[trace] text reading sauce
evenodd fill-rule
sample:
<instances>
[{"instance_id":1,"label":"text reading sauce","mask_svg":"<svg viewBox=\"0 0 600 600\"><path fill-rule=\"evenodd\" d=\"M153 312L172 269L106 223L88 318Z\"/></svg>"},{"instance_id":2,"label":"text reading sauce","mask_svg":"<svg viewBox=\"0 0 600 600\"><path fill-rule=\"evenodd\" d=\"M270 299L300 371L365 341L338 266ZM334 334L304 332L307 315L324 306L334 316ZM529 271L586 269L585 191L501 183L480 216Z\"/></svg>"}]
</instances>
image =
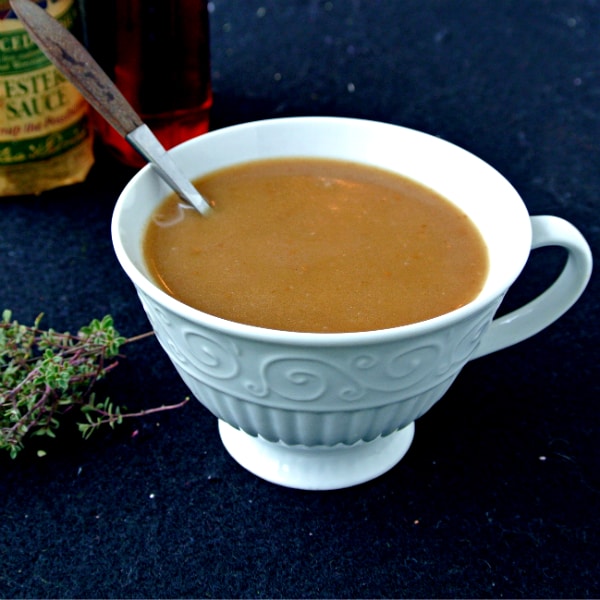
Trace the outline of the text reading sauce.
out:
<instances>
[{"instance_id":1,"label":"text reading sauce","mask_svg":"<svg viewBox=\"0 0 600 600\"><path fill-rule=\"evenodd\" d=\"M200 310L233 321L279 330L331 333L382 329L429 319L457 308L471 301L482 288L488 269L487 250L479 232L466 215L433 191L393 173L357 164L329 160L300 158L261 161L229 167L195 181L199 191L217 207L208 218L183 205L176 196L170 197L157 209L147 229L144 242L145 258L154 278L170 295Z\"/></svg>"}]
</instances>

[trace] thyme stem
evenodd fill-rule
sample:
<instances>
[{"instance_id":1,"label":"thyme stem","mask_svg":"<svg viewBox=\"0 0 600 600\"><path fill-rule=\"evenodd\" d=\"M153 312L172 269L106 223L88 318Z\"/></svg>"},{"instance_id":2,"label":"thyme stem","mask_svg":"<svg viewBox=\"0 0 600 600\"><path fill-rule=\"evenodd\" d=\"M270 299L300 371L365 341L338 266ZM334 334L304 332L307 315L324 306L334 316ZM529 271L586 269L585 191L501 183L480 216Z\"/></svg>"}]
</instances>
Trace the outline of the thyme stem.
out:
<instances>
[{"instance_id":1,"label":"thyme stem","mask_svg":"<svg viewBox=\"0 0 600 600\"><path fill-rule=\"evenodd\" d=\"M0 450L7 450L14 459L23 448L26 440L34 436L55 437L55 431L60 425L60 416L77 407L84 419L76 424L85 439L102 425L113 427L125 418L140 417L181 407L188 403L189 397L176 404L162 406L125 414L108 399L96 400L94 385L117 366L120 349L123 345L139 341L154 335L152 331L127 338L121 336L114 327L112 318L108 315L100 320L95 319L76 334L40 329L41 313L35 320L33 326L25 326L12 319L12 312L4 309L0 322Z\"/></svg>"}]
</instances>

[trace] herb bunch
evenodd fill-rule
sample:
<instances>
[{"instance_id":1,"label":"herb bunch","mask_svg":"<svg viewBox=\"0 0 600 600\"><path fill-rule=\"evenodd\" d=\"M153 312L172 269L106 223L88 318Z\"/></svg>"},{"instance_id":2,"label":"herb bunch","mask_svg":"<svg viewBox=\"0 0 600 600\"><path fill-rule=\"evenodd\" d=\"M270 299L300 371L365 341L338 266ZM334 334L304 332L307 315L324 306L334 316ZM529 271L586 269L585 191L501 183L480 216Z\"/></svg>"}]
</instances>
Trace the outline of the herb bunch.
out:
<instances>
[{"instance_id":1,"label":"herb bunch","mask_svg":"<svg viewBox=\"0 0 600 600\"><path fill-rule=\"evenodd\" d=\"M123 345L150 336L153 332L130 338L122 337L115 328L111 316L93 320L75 334L57 332L52 329L45 330L40 328L42 313L35 320L33 326L26 326L12 319L12 311L4 309L0 323L0 450L7 450L13 459L23 449L26 439L37 436L55 437L61 416L75 409L80 411L80 421L76 424L85 439L104 424L114 428L126 417L137 417L161 411L178 408L189 402L189 397L179 403L133 413L124 413L107 398L98 401L93 385L117 366L120 349ZM38 455L43 456L46 452L39 450Z\"/></svg>"}]
</instances>

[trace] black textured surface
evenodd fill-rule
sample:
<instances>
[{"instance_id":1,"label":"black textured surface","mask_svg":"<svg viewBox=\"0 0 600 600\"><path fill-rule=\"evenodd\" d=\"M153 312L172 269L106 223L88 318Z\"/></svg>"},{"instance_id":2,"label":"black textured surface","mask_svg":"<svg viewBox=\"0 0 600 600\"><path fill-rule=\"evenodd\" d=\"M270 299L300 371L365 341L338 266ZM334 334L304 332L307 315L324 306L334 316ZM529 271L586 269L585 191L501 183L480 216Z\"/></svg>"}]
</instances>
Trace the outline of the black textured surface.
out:
<instances>
[{"instance_id":1,"label":"black textured surface","mask_svg":"<svg viewBox=\"0 0 600 600\"><path fill-rule=\"evenodd\" d=\"M29 452L14 461L0 456L0 597L589 597L600 596L599 524L598 277L594 277L584 297L565 317L532 340L469 364L445 398L417 423L416 441L402 463L379 479L352 489L323 493L291 491L260 481L236 465L221 446L214 418L195 402L173 413L136 422L84 442L67 426L44 460ZM367 0L214 0L211 17L215 100L213 127L273 116L317 114L355 116L402 124L443 137L474 152L500 170L520 192L532 214L556 214L576 223L597 253L600 242L600 3L595 0ZM127 336L149 329L133 289L113 256L108 228L115 199L130 174L101 153L87 183L30 198L0 200L0 300L24 323L43 310L46 325L71 330L109 312ZM182 399L187 392L153 339L127 349L127 357L104 385L112 398L133 408ZM511 307L536 294L555 274L561 257L550 251L538 251L506 302Z\"/></svg>"}]
</instances>

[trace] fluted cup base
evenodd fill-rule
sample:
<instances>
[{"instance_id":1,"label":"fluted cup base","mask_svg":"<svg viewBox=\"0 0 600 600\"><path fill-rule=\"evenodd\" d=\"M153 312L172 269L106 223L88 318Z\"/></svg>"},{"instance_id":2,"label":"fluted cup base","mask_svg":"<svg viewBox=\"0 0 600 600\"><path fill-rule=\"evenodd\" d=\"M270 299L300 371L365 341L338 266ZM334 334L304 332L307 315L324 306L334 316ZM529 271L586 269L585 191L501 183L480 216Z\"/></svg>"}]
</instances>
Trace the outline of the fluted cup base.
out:
<instances>
[{"instance_id":1,"label":"fluted cup base","mask_svg":"<svg viewBox=\"0 0 600 600\"><path fill-rule=\"evenodd\" d=\"M225 448L238 463L252 473L267 481L287 487L306 490L331 490L351 487L371 480L390 470L403 458L412 443L415 428L413 423L389 435L380 437L370 442L359 442L350 446L340 444L331 447L321 446L312 447L297 445L292 446L279 442L275 443L244 433L219 419L219 432Z\"/></svg>"}]
</instances>

